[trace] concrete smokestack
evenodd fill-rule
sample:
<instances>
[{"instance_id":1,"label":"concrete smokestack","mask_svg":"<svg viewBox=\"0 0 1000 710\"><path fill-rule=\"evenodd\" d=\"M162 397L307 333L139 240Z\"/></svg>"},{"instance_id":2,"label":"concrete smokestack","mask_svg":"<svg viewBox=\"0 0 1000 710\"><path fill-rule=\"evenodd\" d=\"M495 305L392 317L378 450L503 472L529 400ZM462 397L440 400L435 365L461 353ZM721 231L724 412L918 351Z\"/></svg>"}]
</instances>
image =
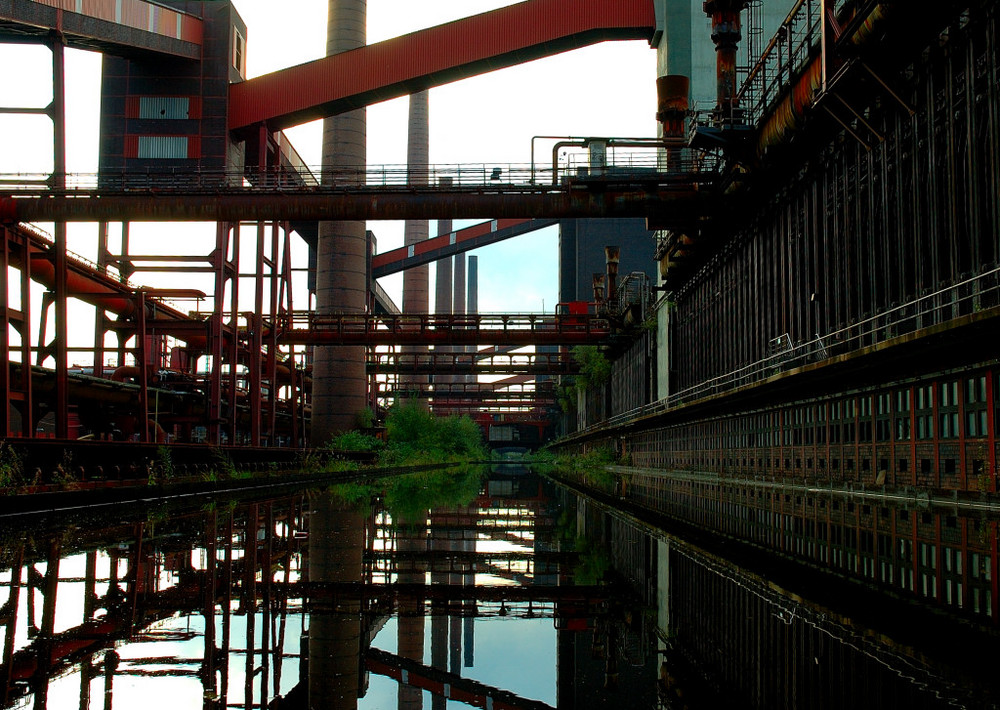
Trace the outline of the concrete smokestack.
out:
<instances>
[{"instance_id":1,"label":"concrete smokestack","mask_svg":"<svg viewBox=\"0 0 1000 710\"><path fill-rule=\"evenodd\" d=\"M428 91L410 95L409 108L407 162L408 172L408 183L412 185L424 185L428 183L429 140ZM402 312L406 314L426 314L429 310L429 265L423 265L406 270L403 275ZM429 228L428 220L406 220L404 228L404 246L413 246L427 239ZM412 384L415 390L430 380L427 376L407 376L399 378L402 384ZM401 353L413 355L427 352L427 346L402 346ZM425 406L427 400L419 400Z\"/></svg>"},{"instance_id":2,"label":"concrete smokestack","mask_svg":"<svg viewBox=\"0 0 1000 710\"><path fill-rule=\"evenodd\" d=\"M367 407L367 381L365 367L364 346L316 347L314 361L311 438L313 445L324 445L334 433L356 427L356 414ZM316 309L319 314L342 312L363 313L366 308L368 288L366 269L366 226L364 222L324 222L319 225L317 252L319 264L316 275ZM362 108L324 120L322 162L324 169L365 167L366 161L366 110ZM366 45L366 0L329 0L327 54L331 55Z\"/></svg>"},{"instance_id":3,"label":"concrete smokestack","mask_svg":"<svg viewBox=\"0 0 1000 710\"><path fill-rule=\"evenodd\" d=\"M470 314L474 314L478 313L478 256L468 256L468 290L466 311ZM477 375L468 375L464 377L466 382L477 382ZM466 346L466 352L476 353L477 347L475 346Z\"/></svg>"},{"instance_id":4,"label":"concrete smokestack","mask_svg":"<svg viewBox=\"0 0 1000 710\"><path fill-rule=\"evenodd\" d=\"M468 256L468 289L467 312L471 314L478 313L478 256Z\"/></svg>"},{"instance_id":5,"label":"concrete smokestack","mask_svg":"<svg viewBox=\"0 0 1000 710\"><path fill-rule=\"evenodd\" d=\"M466 313L466 255L463 253L454 257L453 283L454 287L453 292L453 313L458 314L462 314Z\"/></svg>"},{"instance_id":6,"label":"concrete smokestack","mask_svg":"<svg viewBox=\"0 0 1000 710\"><path fill-rule=\"evenodd\" d=\"M449 257L436 262L435 303L434 313L447 314L452 312L453 294L453 259ZM451 219L442 219L437 221L437 232L439 236L450 234L453 228L453 223ZM443 177L438 180L440 186L447 187L452 184L452 179L448 177Z\"/></svg>"},{"instance_id":7,"label":"concrete smokestack","mask_svg":"<svg viewBox=\"0 0 1000 710\"><path fill-rule=\"evenodd\" d=\"M453 257L447 257L436 262L435 295L435 301L434 312L440 314L451 314L453 307ZM450 234L453 228L453 223L451 219L440 219L437 223L437 232L439 236ZM434 377L434 381L442 384L454 382L456 378L450 375L438 375ZM441 177L438 182L443 188L452 185L452 177ZM435 347L435 351L446 352L453 352L452 348L442 347Z\"/></svg>"},{"instance_id":8,"label":"concrete smokestack","mask_svg":"<svg viewBox=\"0 0 1000 710\"><path fill-rule=\"evenodd\" d=\"M409 173L408 182L412 185L426 185L428 181L429 155L429 135L428 92L424 91L410 96L408 134L407 164ZM428 314L429 296L429 265L423 265L405 270L403 277L403 293L402 312L408 314ZM428 239L428 220L406 220L404 230L404 246L411 246Z\"/></svg>"}]
</instances>

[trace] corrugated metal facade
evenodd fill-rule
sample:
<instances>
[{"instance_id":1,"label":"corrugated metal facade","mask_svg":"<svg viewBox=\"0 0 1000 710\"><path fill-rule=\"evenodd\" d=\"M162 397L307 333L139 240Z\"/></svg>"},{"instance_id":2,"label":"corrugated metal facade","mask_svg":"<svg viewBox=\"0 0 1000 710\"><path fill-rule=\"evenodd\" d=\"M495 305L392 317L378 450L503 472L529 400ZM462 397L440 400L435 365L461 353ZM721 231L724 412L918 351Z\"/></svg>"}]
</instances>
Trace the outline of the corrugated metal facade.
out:
<instances>
[{"instance_id":1,"label":"corrugated metal facade","mask_svg":"<svg viewBox=\"0 0 1000 710\"><path fill-rule=\"evenodd\" d=\"M202 22L199 18L159 5L139 0L32 0L40 4L102 20L197 44L202 44Z\"/></svg>"},{"instance_id":2,"label":"corrugated metal facade","mask_svg":"<svg viewBox=\"0 0 1000 710\"><path fill-rule=\"evenodd\" d=\"M144 96L138 97L138 118L145 119L185 119L190 118L190 99L186 97L164 97Z\"/></svg>"}]
</instances>

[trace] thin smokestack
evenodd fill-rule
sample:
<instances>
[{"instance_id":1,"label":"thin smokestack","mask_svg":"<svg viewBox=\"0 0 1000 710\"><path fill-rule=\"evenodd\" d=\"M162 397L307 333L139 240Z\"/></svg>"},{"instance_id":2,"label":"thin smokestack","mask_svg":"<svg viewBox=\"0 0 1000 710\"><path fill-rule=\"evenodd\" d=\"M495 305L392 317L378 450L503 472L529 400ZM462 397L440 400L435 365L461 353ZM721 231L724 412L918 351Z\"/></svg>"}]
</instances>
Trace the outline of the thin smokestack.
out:
<instances>
[{"instance_id":1,"label":"thin smokestack","mask_svg":"<svg viewBox=\"0 0 1000 710\"><path fill-rule=\"evenodd\" d=\"M478 256L468 256L468 289L467 312L471 314L478 313Z\"/></svg>"}]
</instances>

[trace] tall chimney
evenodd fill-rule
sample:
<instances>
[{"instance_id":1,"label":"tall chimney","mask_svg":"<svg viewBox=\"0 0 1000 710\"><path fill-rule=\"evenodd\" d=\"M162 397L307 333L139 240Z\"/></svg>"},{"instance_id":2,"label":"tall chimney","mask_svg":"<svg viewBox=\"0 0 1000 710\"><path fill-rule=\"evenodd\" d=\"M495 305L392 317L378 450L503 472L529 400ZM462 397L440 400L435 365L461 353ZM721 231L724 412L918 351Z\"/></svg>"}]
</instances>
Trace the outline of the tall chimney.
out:
<instances>
[{"instance_id":1,"label":"tall chimney","mask_svg":"<svg viewBox=\"0 0 1000 710\"><path fill-rule=\"evenodd\" d=\"M314 446L324 445L338 432L355 428L358 414L368 406L364 346L359 346L314 348L311 439ZM319 314L365 312L368 293L366 224L362 221L346 222L321 222L318 230L316 282L316 309ZM363 170L366 164L366 110L362 108L323 120L322 175L335 172L338 168ZM366 45L366 0L329 0L327 54L332 55Z\"/></svg>"}]
</instances>

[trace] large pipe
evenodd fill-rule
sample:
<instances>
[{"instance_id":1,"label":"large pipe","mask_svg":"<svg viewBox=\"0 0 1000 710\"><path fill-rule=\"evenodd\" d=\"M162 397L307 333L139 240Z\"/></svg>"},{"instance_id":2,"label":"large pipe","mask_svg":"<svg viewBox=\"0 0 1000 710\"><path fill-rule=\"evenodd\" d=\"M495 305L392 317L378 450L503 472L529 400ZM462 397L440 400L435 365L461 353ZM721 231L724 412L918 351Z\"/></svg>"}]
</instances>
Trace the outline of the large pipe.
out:
<instances>
[{"instance_id":1,"label":"large pipe","mask_svg":"<svg viewBox=\"0 0 1000 710\"><path fill-rule=\"evenodd\" d=\"M716 123L729 123L733 118L733 111L737 105L737 56L738 44L741 38L741 13L746 5L747 0L705 0L704 10L711 18L712 24L711 37L716 46L717 68L717 92Z\"/></svg>"},{"instance_id":2,"label":"large pipe","mask_svg":"<svg viewBox=\"0 0 1000 710\"><path fill-rule=\"evenodd\" d=\"M661 123L663 141L667 145L665 170L672 171L680 168L681 149L671 144L685 143L689 105L690 79L682 75L664 75L656 79L657 97L657 107L656 120Z\"/></svg>"},{"instance_id":3,"label":"large pipe","mask_svg":"<svg viewBox=\"0 0 1000 710\"><path fill-rule=\"evenodd\" d=\"M618 268L620 260L620 246L605 246L607 281L607 300L610 302L616 298L617 292L617 280Z\"/></svg>"},{"instance_id":4,"label":"large pipe","mask_svg":"<svg viewBox=\"0 0 1000 710\"><path fill-rule=\"evenodd\" d=\"M366 309L368 289L366 224L362 221L320 223L317 248L316 307L317 313L346 312L363 313ZM367 379L365 371L365 352L363 346L337 349L318 348L314 354L313 405L311 437L314 445L323 445L337 432L356 427L357 415L367 407ZM339 168L356 168L366 165L366 108L324 119L322 161L324 172L335 172ZM327 56L366 46L366 0L330 0L328 15ZM329 215L326 219L345 218L339 215Z\"/></svg>"}]
</instances>

